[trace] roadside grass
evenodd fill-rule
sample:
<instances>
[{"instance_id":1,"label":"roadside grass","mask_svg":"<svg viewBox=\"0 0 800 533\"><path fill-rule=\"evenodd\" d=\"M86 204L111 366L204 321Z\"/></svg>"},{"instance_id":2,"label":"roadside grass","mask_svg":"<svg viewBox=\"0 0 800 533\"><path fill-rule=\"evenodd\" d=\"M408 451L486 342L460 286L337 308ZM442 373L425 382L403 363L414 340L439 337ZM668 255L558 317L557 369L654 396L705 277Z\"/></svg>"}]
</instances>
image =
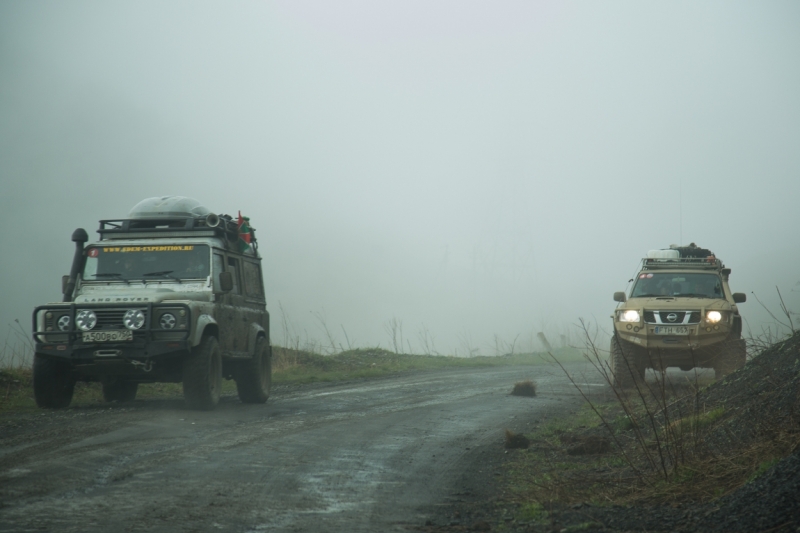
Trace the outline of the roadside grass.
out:
<instances>
[{"instance_id":1,"label":"roadside grass","mask_svg":"<svg viewBox=\"0 0 800 533\"><path fill-rule=\"evenodd\" d=\"M756 356L742 369L716 382L696 377L672 382L667 374L655 373L634 390L615 390L611 380L605 390L583 395L587 403L573 416L547 422L524 434L531 442L529 449L510 451L506 465L505 488L510 500L521 509L531 505L541 506L548 514L575 504L609 505L674 504L709 502L732 493L766 472L783 458L800 449L800 404L796 391L800 376L800 332L775 344ZM571 455L569 450L576 440L602 437L612 444L603 454Z\"/></svg>"},{"instance_id":2,"label":"roadside grass","mask_svg":"<svg viewBox=\"0 0 800 533\"><path fill-rule=\"evenodd\" d=\"M551 364L543 354L518 354L502 356L477 356L468 358L449 356L409 354L399 354L378 348L357 349L349 350L333 355L322 355L311 352L273 346L273 384L294 384L375 378L406 371L430 371L443 368L468 368L486 366L535 365ZM0 352L0 413L37 410L33 396L30 357L25 358L20 350L9 351ZM136 399L170 399L183 397L182 385L178 383L140 384ZM104 402L100 383L76 383L74 398L70 406L80 407ZM563 362L579 361L583 357L578 350L564 348L554 353ZM236 395L236 386L234 380L223 380L222 395Z\"/></svg>"}]
</instances>

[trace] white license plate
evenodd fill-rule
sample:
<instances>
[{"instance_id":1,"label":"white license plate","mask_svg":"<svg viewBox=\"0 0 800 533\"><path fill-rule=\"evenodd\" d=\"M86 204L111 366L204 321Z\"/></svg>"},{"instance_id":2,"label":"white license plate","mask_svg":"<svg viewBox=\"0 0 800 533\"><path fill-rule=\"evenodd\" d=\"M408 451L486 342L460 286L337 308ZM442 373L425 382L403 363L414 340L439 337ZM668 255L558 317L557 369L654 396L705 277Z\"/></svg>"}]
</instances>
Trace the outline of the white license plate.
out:
<instances>
[{"instance_id":1,"label":"white license plate","mask_svg":"<svg viewBox=\"0 0 800 533\"><path fill-rule=\"evenodd\" d=\"M660 335L689 335L689 328L685 326L656 326L654 329L654 333Z\"/></svg>"},{"instance_id":2,"label":"white license plate","mask_svg":"<svg viewBox=\"0 0 800 533\"><path fill-rule=\"evenodd\" d=\"M133 334L132 330L110 330L108 331L91 331L82 333L82 338L83 342L110 342L133 341Z\"/></svg>"}]
</instances>

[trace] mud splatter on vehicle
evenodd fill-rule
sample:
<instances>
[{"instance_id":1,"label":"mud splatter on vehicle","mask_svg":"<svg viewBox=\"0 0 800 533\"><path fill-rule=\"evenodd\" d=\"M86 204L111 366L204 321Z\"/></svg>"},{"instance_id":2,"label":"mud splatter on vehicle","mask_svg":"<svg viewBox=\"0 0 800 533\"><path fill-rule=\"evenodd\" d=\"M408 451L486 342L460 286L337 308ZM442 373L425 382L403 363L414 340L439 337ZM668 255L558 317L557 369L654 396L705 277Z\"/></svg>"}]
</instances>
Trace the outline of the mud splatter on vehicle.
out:
<instances>
[{"instance_id":1,"label":"mud splatter on vehicle","mask_svg":"<svg viewBox=\"0 0 800 533\"><path fill-rule=\"evenodd\" d=\"M615 381L619 386L628 386L643 379L647 368L663 370L669 367L679 367L684 371L696 368L713 368L718 378L744 366L746 359L746 345L742 337L742 319L736 304L746 301L745 293L732 293L728 283L731 271L711 251L692 245L652 251L642 261L642 266L635 278L629 296L624 292L614 293L614 300L620 302L612 316L614 328L610 346L612 368Z\"/></svg>"},{"instance_id":2,"label":"mud splatter on vehicle","mask_svg":"<svg viewBox=\"0 0 800 533\"><path fill-rule=\"evenodd\" d=\"M32 314L35 347L33 382L36 402L42 408L62 408L70 405L76 381L101 381L106 401L133 401L140 383L181 382L189 408L208 410L218 405L222 379L235 379L240 400L247 403L265 403L271 388L271 345L261 265L255 233L247 217L214 214L192 198L170 196L145 199L132 208L127 219L100 220L99 241L86 245L89 235L81 228L72 233L76 248L70 275L63 278L63 301L37 307Z\"/></svg>"}]
</instances>

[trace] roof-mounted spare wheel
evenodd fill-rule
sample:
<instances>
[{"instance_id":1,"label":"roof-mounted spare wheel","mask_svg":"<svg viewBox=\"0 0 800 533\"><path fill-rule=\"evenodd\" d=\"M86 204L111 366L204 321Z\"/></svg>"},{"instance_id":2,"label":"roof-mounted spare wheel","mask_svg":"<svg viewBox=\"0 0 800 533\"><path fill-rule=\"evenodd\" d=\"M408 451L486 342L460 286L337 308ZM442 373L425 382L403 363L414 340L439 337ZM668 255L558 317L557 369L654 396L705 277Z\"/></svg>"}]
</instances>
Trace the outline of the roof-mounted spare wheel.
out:
<instances>
[{"instance_id":1,"label":"roof-mounted spare wheel","mask_svg":"<svg viewBox=\"0 0 800 533\"><path fill-rule=\"evenodd\" d=\"M163 196L144 199L133 207L129 213L129 219L152 218L161 218L178 217L197 218L207 216L211 212L196 199L180 196Z\"/></svg>"}]
</instances>

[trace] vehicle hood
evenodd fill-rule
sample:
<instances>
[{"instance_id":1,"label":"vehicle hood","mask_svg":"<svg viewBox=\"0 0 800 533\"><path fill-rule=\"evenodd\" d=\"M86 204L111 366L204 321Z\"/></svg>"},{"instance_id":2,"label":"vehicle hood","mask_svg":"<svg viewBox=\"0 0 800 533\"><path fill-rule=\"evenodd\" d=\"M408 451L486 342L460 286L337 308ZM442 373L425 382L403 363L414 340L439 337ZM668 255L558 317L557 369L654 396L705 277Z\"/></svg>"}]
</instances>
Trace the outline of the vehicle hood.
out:
<instances>
[{"instance_id":1,"label":"vehicle hood","mask_svg":"<svg viewBox=\"0 0 800 533\"><path fill-rule=\"evenodd\" d=\"M209 301L213 294L206 282L152 282L144 283L132 281L129 285L123 282L82 284L74 299L74 303L143 303L159 303L163 301L178 301L182 300Z\"/></svg>"},{"instance_id":2,"label":"vehicle hood","mask_svg":"<svg viewBox=\"0 0 800 533\"><path fill-rule=\"evenodd\" d=\"M731 310L732 306L727 300L715 298L660 297L649 297L645 298L632 298L619 305L619 309L650 309L667 310L706 309Z\"/></svg>"}]
</instances>

